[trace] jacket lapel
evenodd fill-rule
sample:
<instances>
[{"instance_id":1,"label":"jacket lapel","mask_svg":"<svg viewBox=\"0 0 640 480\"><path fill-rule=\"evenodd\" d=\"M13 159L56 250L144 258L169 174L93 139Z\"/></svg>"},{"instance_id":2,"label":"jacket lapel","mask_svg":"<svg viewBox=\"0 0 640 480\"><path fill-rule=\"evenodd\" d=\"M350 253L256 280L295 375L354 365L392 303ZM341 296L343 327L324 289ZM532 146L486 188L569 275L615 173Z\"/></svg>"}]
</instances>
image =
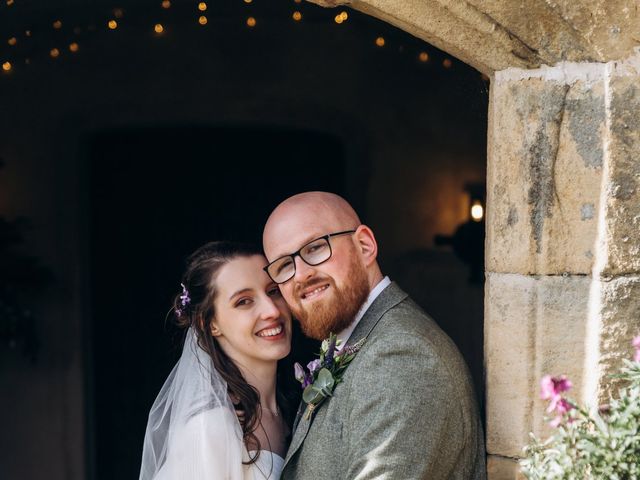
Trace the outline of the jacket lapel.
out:
<instances>
[{"instance_id":1,"label":"jacket lapel","mask_svg":"<svg viewBox=\"0 0 640 480\"><path fill-rule=\"evenodd\" d=\"M409 296L404 292L393 282L383 290L374 301L364 315L352 333L347 344L354 344L368 336L374 328L382 316L391 308ZM331 400L331 397L324 401L308 415L306 415L307 405L302 401L294 423L294 433L285 460L285 467L298 450L304 441L309 431L312 422L318 410ZM366 348L366 341L363 347Z\"/></svg>"},{"instance_id":2,"label":"jacket lapel","mask_svg":"<svg viewBox=\"0 0 640 480\"><path fill-rule=\"evenodd\" d=\"M408 297L406 293L400 289L396 283L392 281L378 296L373 302L353 331L347 343L352 345L369 336L369 335L384 314L390 309Z\"/></svg>"},{"instance_id":3,"label":"jacket lapel","mask_svg":"<svg viewBox=\"0 0 640 480\"><path fill-rule=\"evenodd\" d=\"M294 432L291 443L288 449L285 459L285 466L300 447L307 435L311 424L315 415L315 410L307 419L306 410L306 405L302 400L296 419L297 425L294 426Z\"/></svg>"}]
</instances>

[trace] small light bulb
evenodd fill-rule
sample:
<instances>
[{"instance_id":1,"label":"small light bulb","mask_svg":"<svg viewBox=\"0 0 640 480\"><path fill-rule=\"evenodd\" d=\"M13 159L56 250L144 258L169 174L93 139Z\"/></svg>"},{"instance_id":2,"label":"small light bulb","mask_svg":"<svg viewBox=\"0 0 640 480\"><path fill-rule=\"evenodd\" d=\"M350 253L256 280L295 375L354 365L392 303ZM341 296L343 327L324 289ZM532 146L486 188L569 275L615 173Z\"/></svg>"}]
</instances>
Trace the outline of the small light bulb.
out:
<instances>
[{"instance_id":1,"label":"small light bulb","mask_svg":"<svg viewBox=\"0 0 640 480\"><path fill-rule=\"evenodd\" d=\"M2 64L2 69L6 72L10 71L12 68L12 64L8 61L7 61Z\"/></svg>"},{"instance_id":2,"label":"small light bulb","mask_svg":"<svg viewBox=\"0 0 640 480\"><path fill-rule=\"evenodd\" d=\"M418 57L420 62L424 63L428 62L429 58L429 57L428 53L423 51L422 53L421 51Z\"/></svg>"},{"instance_id":3,"label":"small light bulb","mask_svg":"<svg viewBox=\"0 0 640 480\"><path fill-rule=\"evenodd\" d=\"M303 0L294 0L295 3L300 4L302 1Z\"/></svg>"},{"instance_id":4,"label":"small light bulb","mask_svg":"<svg viewBox=\"0 0 640 480\"><path fill-rule=\"evenodd\" d=\"M108 28L112 30L114 30L118 27L118 23L114 20L110 20L108 23Z\"/></svg>"},{"instance_id":5,"label":"small light bulb","mask_svg":"<svg viewBox=\"0 0 640 480\"><path fill-rule=\"evenodd\" d=\"M298 11L294 11L292 17L295 21L300 21L302 18L302 14Z\"/></svg>"},{"instance_id":6,"label":"small light bulb","mask_svg":"<svg viewBox=\"0 0 640 480\"><path fill-rule=\"evenodd\" d=\"M442 63L445 69L446 68L451 68L452 64L452 61L450 59L446 58L447 59L444 59Z\"/></svg>"},{"instance_id":7,"label":"small light bulb","mask_svg":"<svg viewBox=\"0 0 640 480\"><path fill-rule=\"evenodd\" d=\"M346 11L343 11L339 14L343 21L346 21L348 19L348 15Z\"/></svg>"},{"instance_id":8,"label":"small light bulb","mask_svg":"<svg viewBox=\"0 0 640 480\"><path fill-rule=\"evenodd\" d=\"M484 209L481 202L479 200L475 200L471 208L471 216L473 220L477 222L481 221L484 215Z\"/></svg>"},{"instance_id":9,"label":"small light bulb","mask_svg":"<svg viewBox=\"0 0 640 480\"><path fill-rule=\"evenodd\" d=\"M208 22L208 20L206 16L200 16L198 20L199 24L202 25L206 25Z\"/></svg>"},{"instance_id":10,"label":"small light bulb","mask_svg":"<svg viewBox=\"0 0 640 480\"><path fill-rule=\"evenodd\" d=\"M56 29L60 29L62 26L62 22L59 20L57 20L53 22L53 28Z\"/></svg>"},{"instance_id":11,"label":"small light bulb","mask_svg":"<svg viewBox=\"0 0 640 480\"><path fill-rule=\"evenodd\" d=\"M17 44L17 40L16 37L12 37L8 40L8 44L11 46L15 46Z\"/></svg>"},{"instance_id":12,"label":"small light bulb","mask_svg":"<svg viewBox=\"0 0 640 480\"><path fill-rule=\"evenodd\" d=\"M7 6L12 6L14 4L14 0L7 0L6 2Z\"/></svg>"},{"instance_id":13,"label":"small light bulb","mask_svg":"<svg viewBox=\"0 0 640 480\"><path fill-rule=\"evenodd\" d=\"M60 52L58 48L54 48L50 50L50 56L53 58L57 58L60 54Z\"/></svg>"},{"instance_id":14,"label":"small light bulb","mask_svg":"<svg viewBox=\"0 0 640 480\"><path fill-rule=\"evenodd\" d=\"M155 24L154 29L155 32L159 34L163 33L164 29L164 28L161 23L160 25L159 23L157 24Z\"/></svg>"},{"instance_id":15,"label":"small light bulb","mask_svg":"<svg viewBox=\"0 0 640 480\"><path fill-rule=\"evenodd\" d=\"M25 30L25 36L30 37L31 37L31 31L29 30Z\"/></svg>"},{"instance_id":16,"label":"small light bulb","mask_svg":"<svg viewBox=\"0 0 640 480\"><path fill-rule=\"evenodd\" d=\"M79 48L79 47L78 43L74 42L69 45L69 50L74 53L78 52Z\"/></svg>"},{"instance_id":17,"label":"small light bulb","mask_svg":"<svg viewBox=\"0 0 640 480\"><path fill-rule=\"evenodd\" d=\"M339 14L334 17L334 19L335 23L340 24L341 24L345 21L344 20L341 14Z\"/></svg>"},{"instance_id":18,"label":"small light bulb","mask_svg":"<svg viewBox=\"0 0 640 480\"><path fill-rule=\"evenodd\" d=\"M252 0L244 0L244 2L248 4L252 3Z\"/></svg>"},{"instance_id":19,"label":"small light bulb","mask_svg":"<svg viewBox=\"0 0 640 480\"><path fill-rule=\"evenodd\" d=\"M251 28L255 27L256 23L257 23L255 18L253 17L248 17L246 21L247 26Z\"/></svg>"},{"instance_id":20,"label":"small light bulb","mask_svg":"<svg viewBox=\"0 0 640 480\"><path fill-rule=\"evenodd\" d=\"M207 9L207 4L204 2L200 2L198 5L198 9L201 11L206 11Z\"/></svg>"},{"instance_id":21,"label":"small light bulb","mask_svg":"<svg viewBox=\"0 0 640 480\"><path fill-rule=\"evenodd\" d=\"M171 7L171 3L170 0L163 0L161 6L162 4L162 8L167 9L169 9Z\"/></svg>"},{"instance_id":22,"label":"small light bulb","mask_svg":"<svg viewBox=\"0 0 640 480\"><path fill-rule=\"evenodd\" d=\"M385 44L385 39L382 37L377 37L375 41L375 44L379 47L383 47Z\"/></svg>"},{"instance_id":23,"label":"small light bulb","mask_svg":"<svg viewBox=\"0 0 640 480\"><path fill-rule=\"evenodd\" d=\"M114 9L114 16L119 19L123 17L124 13L124 12L121 8L118 8Z\"/></svg>"}]
</instances>

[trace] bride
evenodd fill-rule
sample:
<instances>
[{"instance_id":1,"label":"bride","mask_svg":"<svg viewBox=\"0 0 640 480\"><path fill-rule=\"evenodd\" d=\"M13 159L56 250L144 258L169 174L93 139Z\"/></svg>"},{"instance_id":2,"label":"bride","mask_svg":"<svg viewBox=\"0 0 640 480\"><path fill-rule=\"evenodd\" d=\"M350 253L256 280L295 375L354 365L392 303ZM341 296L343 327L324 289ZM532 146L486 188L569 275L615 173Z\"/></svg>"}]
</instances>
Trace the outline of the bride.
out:
<instances>
[{"instance_id":1,"label":"bride","mask_svg":"<svg viewBox=\"0 0 640 480\"><path fill-rule=\"evenodd\" d=\"M226 242L212 242L200 248L189 257L182 281L182 292L175 298L174 309L178 324L187 329L181 357L166 381L151 409L145 435L140 480L211 480L218 479L243 480L278 479L284 463L290 422L295 408L294 399L288 399L277 375L277 361L289 355L291 340L291 314L277 287L262 269L267 262L262 253L253 248Z\"/></svg>"}]
</instances>

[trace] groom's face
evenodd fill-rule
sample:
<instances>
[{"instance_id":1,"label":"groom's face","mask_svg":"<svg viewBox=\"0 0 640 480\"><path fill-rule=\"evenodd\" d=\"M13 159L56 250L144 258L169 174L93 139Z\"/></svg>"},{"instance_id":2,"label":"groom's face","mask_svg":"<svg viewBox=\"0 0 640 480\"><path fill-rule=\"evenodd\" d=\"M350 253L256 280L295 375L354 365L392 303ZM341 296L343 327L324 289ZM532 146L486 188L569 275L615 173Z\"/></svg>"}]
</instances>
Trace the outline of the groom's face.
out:
<instances>
[{"instance_id":1,"label":"groom's face","mask_svg":"<svg viewBox=\"0 0 640 480\"><path fill-rule=\"evenodd\" d=\"M296 272L293 278L279 285L283 295L306 335L319 340L325 338L331 333L338 333L350 325L370 292L366 270L355 246L352 235L342 235L330 238L332 254L328 260L316 266L307 265L298 255L295 259ZM315 224L309 223L309 215L302 219L290 218L270 229L269 237L265 239L265 250L269 261L294 252L313 239L332 233L349 229L340 225L336 225L313 218Z\"/></svg>"}]
</instances>

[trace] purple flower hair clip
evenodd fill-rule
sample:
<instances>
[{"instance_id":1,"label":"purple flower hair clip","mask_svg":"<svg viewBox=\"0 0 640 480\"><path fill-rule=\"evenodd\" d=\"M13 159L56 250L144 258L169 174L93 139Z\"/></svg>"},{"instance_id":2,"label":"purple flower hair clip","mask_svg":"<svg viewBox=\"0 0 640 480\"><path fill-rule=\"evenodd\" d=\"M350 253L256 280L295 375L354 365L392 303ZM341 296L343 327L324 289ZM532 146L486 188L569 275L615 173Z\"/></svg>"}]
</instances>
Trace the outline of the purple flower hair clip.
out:
<instances>
[{"instance_id":1,"label":"purple flower hair clip","mask_svg":"<svg viewBox=\"0 0 640 480\"><path fill-rule=\"evenodd\" d=\"M183 283L181 283L182 290L182 294L180 296L180 300L181 308L176 308L175 311L178 317L181 317L191 302L191 299L188 291Z\"/></svg>"}]
</instances>

